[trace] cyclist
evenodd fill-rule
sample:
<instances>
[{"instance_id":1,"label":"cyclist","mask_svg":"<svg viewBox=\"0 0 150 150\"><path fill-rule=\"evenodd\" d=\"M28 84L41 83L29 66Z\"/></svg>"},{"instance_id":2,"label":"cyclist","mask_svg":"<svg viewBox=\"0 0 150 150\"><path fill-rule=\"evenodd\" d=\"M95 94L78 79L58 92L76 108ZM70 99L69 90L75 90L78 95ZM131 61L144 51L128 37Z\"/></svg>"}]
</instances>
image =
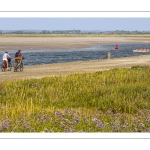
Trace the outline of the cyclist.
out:
<instances>
[{"instance_id":1,"label":"cyclist","mask_svg":"<svg viewBox=\"0 0 150 150\"><path fill-rule=\"evenodd\" d=\"M18 50L18 52L16 52L15 57L15 63L14 67L16 67L19 62L21 65L22 61L23 57L24 59L23 53L22 55L21 50Z\"/></svg>"},{"instance_id":2,"label":"cyclist","mask_svg":"<svg viewBox=\"0 0 150 150\"><path fill-rule=\"evenodd\" d=\"M8 62L11 58L7 51L3 54L3 61L6 61L6 65L8 71L9 70L8 66Z\"/></svg>"}]
</instances>

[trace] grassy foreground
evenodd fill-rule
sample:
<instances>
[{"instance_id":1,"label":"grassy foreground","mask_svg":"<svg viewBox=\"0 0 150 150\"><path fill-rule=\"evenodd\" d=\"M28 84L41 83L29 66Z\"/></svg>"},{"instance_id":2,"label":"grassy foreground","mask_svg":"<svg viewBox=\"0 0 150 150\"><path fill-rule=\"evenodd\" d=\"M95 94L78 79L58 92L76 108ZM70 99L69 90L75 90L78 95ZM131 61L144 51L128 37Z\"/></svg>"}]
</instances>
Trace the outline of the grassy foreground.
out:
<instances>
[{"instance_id":1,"label":"grassy foreground","mask_svg":"<svg viewBox=\"0 0 150 150\"><path fill-rule=\"evenodd\" d=\"M75 74L65 76L49 77L38 79L7 81L0 84L0 132L149 132L150 130L150 68L147 66L135 66L130 69L128 68L114 69L107 71L102 71L93 73Z\"/></svg>"}]
</instances>

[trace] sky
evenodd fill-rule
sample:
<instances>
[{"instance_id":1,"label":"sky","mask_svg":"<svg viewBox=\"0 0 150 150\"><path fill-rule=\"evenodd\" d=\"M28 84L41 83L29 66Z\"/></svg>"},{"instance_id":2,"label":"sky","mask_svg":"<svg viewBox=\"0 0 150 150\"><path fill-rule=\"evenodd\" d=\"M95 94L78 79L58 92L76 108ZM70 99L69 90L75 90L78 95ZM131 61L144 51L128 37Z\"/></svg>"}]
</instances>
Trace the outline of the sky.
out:
<instances>
[{"instance_id":1,"label":"sky","mask_svg":"<svg viewBox=\"0 0 150 150\"><path fill-rule=\"evenodd\" d=\"M134 30L143 31L150 31L150 18L66 18L61 17L59 18L37 18L39 17L31 18L11 18L13 17L7 18L2 18L1 16L0 21L0 30L97 30L106 31L119 30L136 31Z\"/></svg>"}]
</instances>

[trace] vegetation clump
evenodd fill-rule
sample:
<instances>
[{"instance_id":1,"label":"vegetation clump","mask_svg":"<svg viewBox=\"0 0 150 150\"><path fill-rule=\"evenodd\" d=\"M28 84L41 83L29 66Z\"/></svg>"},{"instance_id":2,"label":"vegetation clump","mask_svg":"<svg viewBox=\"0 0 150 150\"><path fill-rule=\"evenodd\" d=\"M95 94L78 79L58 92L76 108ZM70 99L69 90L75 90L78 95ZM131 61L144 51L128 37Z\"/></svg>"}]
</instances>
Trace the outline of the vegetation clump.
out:
<instances>
[{"instance_id":1,"label":"vegetation clump","mask_svg":"<svg viewBox=\"0 0 150 150\"><path fill-rule=\"evenodd\" d=\"M10 81L6 81L0 84L0 132L150 132L150 77L149 79L150 69L148 66L135 66L131 68L112 69L107 71L101 71L93 73L75 74L64 76L47 77L39 79L34 79Z\"/></svg>"}]
</instances>

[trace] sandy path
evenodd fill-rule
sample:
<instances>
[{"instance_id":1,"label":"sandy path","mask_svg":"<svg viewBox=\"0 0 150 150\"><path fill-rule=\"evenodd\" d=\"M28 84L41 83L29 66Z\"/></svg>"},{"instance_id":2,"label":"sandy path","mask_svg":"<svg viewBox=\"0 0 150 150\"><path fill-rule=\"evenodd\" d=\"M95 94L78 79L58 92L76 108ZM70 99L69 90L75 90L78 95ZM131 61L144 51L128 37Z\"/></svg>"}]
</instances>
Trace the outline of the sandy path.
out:
<instances>
[{"instance_id":1,"label":"sandy path","mask_svg":"<svg viewBox=\"0 0 150 150\"><path fill-rule=\"evenodd\" d=\"M113 68L128 67L139 65L150 65L150 55L144 55L142 56L126 57L107 60L106 59L100 60L89 61L85 61L66 63L50 64L46 65L42 65L25 67L23 72L19 72L9 71L4 72L0 71L0 82L4 81L5 80L24 79L31 78L40 78L46 76L59 75L63 75L71 73L76 73L91 72L105 70ZM92 44L111 43L117 44L124 43L148 43L150 42L150 38L143 38L135 37L137 38L113 37L75 37L67 38L69 37L63 38L23 38L25 37L19 38L8 38L10 37L4 38L0 37L0 50L2 51L6 50L15 49L13 50L22 49L22 50L26 49L30 50L32 47L32 50L37 49L35 50L42 49L54 49L54 50L59 48L63 49L72 48L77 48L88 47Z\"/></svg>"},{"instance_id":2,"label":"sandy path","mask_svg":"<svg viewBox=\"0 0 150 150\"><path fill-rule=\"evenodd\" d=\"M142 56L127 57L110 59L110 60L105 59L103 60L85 61L76 62L66 63L49 64L47 65L29 66L25 67L23 72L15 72L12 70L13 71L0 72L0 82L6 80L22 79L33 78L40 78L45 76L62 75L66 75L72 73L76 73L93 72L97 71L106 70L113 68L129 67L139 65L149 65L150 67L150 55L140 55Z\"/></svg>"}]
</instances>

